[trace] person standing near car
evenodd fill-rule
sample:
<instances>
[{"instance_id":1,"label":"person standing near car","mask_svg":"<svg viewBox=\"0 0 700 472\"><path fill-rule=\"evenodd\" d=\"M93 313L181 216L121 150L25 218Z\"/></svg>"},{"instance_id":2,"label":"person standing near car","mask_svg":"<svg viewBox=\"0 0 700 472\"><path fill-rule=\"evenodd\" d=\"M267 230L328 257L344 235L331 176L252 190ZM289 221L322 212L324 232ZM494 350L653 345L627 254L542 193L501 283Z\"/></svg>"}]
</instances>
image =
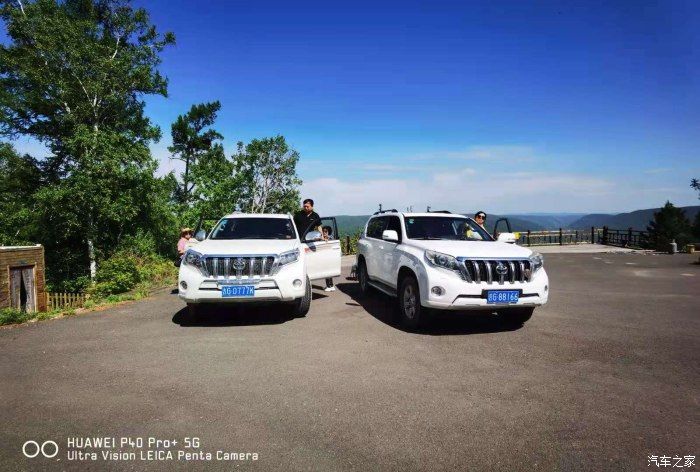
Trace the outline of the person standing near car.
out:
<instances>
[{"instance_id":1,"label":"person standing near car","mask_svg":"<svg viewBox=\"0 0 700 472\"><path fill-rule=\"evenodd\" d=\"M484 225L487 217L486 213L482 211L479 211L475 213L474 218L475 222L485 231L488 233L488 231L485 227Z\"/></svg>"},{"instance_id":2,"label":"person standing near car","mask_svg":"<svg viewBox=\"0 0 700 472\"><path fill-rule=\"evenodd\" d=\"M189 243L192 237L192 229L186 227L181 229L180 235L180 239L178 240L177 247L178 256L174 263L175 267L180 267L182 259L186 251L188 243Z\"/></svg>"},{"instance_id":3,"label":"person standing near car","mask_svg":"<svg viewBox=\"0 0 700 472\"><path fill-rule=\"evenodd\" d=\"M187 245L190 240L192 236L192 228L182 228L180 235L181 236L177 244L178 256L182 257L186 251Z\"/></svg>"},{"instance_id":4,"label":"person standing near car","mask_svg":"<svg viewBox=\"0 0 700 472\"><path fill-rule=\"evenodd\" d=\"M321 218L314 210L314 201L308 198L302 201L302 209L294 215L294 221L298 231L300 240L304 241L304 235L313 228L321 233Z\"/></svg>"}]
</instances>

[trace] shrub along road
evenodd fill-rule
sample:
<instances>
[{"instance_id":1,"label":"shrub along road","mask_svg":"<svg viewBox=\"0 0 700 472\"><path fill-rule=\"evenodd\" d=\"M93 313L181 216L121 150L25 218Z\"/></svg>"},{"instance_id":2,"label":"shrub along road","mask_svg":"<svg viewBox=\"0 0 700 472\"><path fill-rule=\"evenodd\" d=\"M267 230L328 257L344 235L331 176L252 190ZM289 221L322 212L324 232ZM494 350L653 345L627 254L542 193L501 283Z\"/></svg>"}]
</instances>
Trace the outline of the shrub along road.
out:
<instances>
[{"instance_id":1,"label":"shrub along road","mask_svg":"<svg viewBox=\"0 0 700 472\"><path fill-rule=\"evenodd\" d=\"M631 254L551 254L545 259L553 290L549 302L523 327L503 325L498 319L460 314L442 315L424 333L406 333L392 323L393 301L381 294L360 298L355 281L338 280L339 291L328 294L316 289L311 311L306 319L289 319L273 307L246 310L211 310L205 323L191 321L176 295L168 293L101 312L0 330L0 424L0 469L55 468L129 469L242 468L265 470L492 469L638 470L647 468L648 455L699 455L700 330L698 315L699 266L691 263L698 257ZM67 439L88 436L139 436L178 440L172 451L182 449L184 437L199 437L204 451L258 452L257 462L106 462L67 463ZM23 442L55 440L61 449L55 459L27 459L20 453Z\"/></svg>"}]
</instances>

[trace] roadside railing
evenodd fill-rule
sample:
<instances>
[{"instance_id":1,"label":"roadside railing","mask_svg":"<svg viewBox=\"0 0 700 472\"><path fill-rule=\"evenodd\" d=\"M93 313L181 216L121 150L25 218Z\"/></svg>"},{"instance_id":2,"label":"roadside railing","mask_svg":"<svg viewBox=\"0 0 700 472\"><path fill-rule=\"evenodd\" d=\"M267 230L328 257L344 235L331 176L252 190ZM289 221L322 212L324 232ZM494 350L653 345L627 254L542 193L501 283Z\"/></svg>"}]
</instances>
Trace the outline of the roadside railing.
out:
<instances>
[{"instance_id":1,"label":"roadside railing","mask_svg":"<svg viewBox=\"0 0 700 472\"><path fill-rule=\"evenodd\" d=\"M603 227L602 233L600 239L601 244L624 247L645 248L648 246L648 232L635 230L628 228L627 230L613 229Z\"/></svg>"},{"instance_id":2,"label":"roadside railing","mask_svg":"<svg viewBox=\"0 0 700 472\"><path fill-rule=\"evenodd\" d=\"M612 229L605 226L601 228L593 227L589 229L563 229L540 231L519 231L519 236L516 240L517 244L525 246L599 244L614 246L643 249L648 247L648 232L630 229ZM355 254L356 250L357 236L352 237L346 234L341 240L341 247L344 255Z\"/></svg>"},{"instance_id":3,"label":"roadside railing","mask_svg":"<svg viewBox=\"0 0 700 472\"><path fill-rule=\"evenodd\" d=\"M591 227L590 230L582 230L562 229L546 231L530 231L520 232L520 236L516 242L521 245L529 246L546 245L570 245L586 243L590 244L592 243L615 246L635 248L647 248L648 234L646 231L633 230L631 227L625 230L619 229L612 229L605 226L601 228Z\"/></svg>"},{"instance_id":4,"label":"roadside railing","mask_svg":"<svg viewBox=\"0 0 700 472\"><path fill-rule=\"evenodd\" d=\"M596 228L591 228L591 232L584 230L573 230L561 228L557 230L541 231L530 231L520 232L520 236L516 241L517 244L526 246L541 245L569 245L587 243L589 244L596 240L597 234Z\"/></svg>"},{"instance_id":5,"label":"roadside railing","mask_svg":"<svg viewBox=\"0 0 700 472\"><path fill-rule=\"evenodd\" d=\"M52 293L46 292L47 301L47 308L50 310L66 308L79 308L83 306L86 300L86 294L82 293L70 293L60 292Z\"/></svg>"}]
</instances>

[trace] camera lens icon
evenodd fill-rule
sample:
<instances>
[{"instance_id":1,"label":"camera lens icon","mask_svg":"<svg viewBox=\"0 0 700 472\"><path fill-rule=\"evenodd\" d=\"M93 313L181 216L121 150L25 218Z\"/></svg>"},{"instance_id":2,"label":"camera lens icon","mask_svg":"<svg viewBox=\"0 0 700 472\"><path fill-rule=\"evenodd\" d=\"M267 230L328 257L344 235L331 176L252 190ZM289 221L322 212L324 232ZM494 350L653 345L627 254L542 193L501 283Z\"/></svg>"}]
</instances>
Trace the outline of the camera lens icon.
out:
<instances>
[{"instance_id":1,"label":"camera lens icon","mask_svg":"<svg viewBox=\"0 0 700 472\"><path fill-rule=\"evenodd\" d=\"M58 446L56 442L49 440L40 445L38 442L31 440L24 442L22 449L23 454L28 458L36 458L40 453L46 458L51 458L55 457L58 453Z\"/></svg>"}]
</instances>

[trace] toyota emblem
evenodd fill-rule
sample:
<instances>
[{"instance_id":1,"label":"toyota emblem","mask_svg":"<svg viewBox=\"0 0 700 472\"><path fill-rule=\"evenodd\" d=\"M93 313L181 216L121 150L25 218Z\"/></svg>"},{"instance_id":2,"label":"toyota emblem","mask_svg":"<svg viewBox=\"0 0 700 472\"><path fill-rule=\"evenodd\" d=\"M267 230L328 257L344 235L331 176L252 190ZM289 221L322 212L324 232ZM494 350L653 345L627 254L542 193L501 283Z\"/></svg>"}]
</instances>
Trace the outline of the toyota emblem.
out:
<instances>
[{"instance_id":1,"label":"toyota emblem","mask_svg":"<svg viewBox=\"0 0 700 472\"><path fill-rule=\"evenodd\" d=\"M244 259L240 258L236 259L232 262L232 267L236 270L243 270L245 266L245 262Z\"/></svg>"},{"instance_id":2,"label":"toyota emblem","mask_svg":"<svg viewBox=\"0 0 700 472\"><path fill-rule=\"evenodd\" d=\"M500 275L505 275L508 273L508 269L506 265L501 262L499 262L496 266L495 271Z\"/></svg>"}]
</instances>

